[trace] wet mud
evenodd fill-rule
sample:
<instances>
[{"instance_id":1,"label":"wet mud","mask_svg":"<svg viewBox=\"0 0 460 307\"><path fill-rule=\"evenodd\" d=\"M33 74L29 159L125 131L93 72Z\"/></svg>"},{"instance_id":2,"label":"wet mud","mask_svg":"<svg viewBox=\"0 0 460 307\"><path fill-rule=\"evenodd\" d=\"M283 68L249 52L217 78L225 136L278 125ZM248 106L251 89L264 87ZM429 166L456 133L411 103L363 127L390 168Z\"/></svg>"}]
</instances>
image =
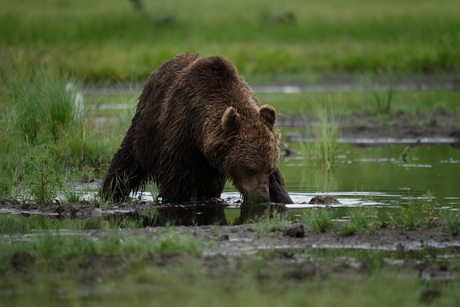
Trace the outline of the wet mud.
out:
<instances>
[{"instance_id":1,"label":"wet mud","mask_svg":"<svg viewBox=\"0 0 460 307\"><path fill-rule=\"evenodd\" d=\"M457 257L460 250L460 237L451 235L447 229L439 222L434 222L427 227L409 231L391 228L384 224L373 233L364 231L350 236L342 235L337 226L323 233L313 232L305 224L294 224L287 226L274 226L262 229L260 224L247 224L235 226L224 226L212 225L202 226L146 227L138 229L125 229L111 230L95 229L76 231L65 234L90 237L97 241L115 231L121 236L141 238L160 239L165 233L192 237L205 243L202 254L198 256L194 255L147 254L141 258L96 256L88 257L85 266L75 273L75 278L81 281L92 281L102 275L116 276L121 274L120 267L126 266L132 261L140 261L145 265L149 264L166 268L179 266L184 263L199 262L205 275L219 277L225 271L225 278L230 282L243 276L248 268L254 268L254 262L260 263L257 278L261 283L274 281L298 283L303 280L333 276L348 276L370 274L377 267L417 274L421 280L441 282L460 280L459 266L451 265L446 259L451 256ZM21 272L34 266L35 259L25 251L12 256L10 260L15 271ZM20 234L9 235L9 240L30 239L30 235Z\"/></svg>"},{"instance_id":2,"label":"wet mud","mask_svg":"<svg viewBox=\"0 0 460 307\"><path fill-rule=\"evenodd\" d=\"M407 114L407 112L399 111L386 118L382 118L368 112L355 113L349 116L338 118L338 124L340 131L338 142L343 143L370 145L393 144L397 143L417 145L418 144L427 144L444 143L451 144L455 147L460 147L460 128L458 124L460 120L460 112L454 112L450 113L443 111L435 111L428 113ZM277 120L278 127L306 127L315 125L317 120L313 115L282 115ZM302 140L314 138L314 135L307 135L289 134L282 137L286 141L297 142Z\"/></svg>"},{"instance_id":3,"label":"wet mud","mask_svg":"<svg viewBox=\"0 0 460 307\"><path fill-rule=\"evenodd\" d=\"M46 205L30 204L0 198L0 213L20 215L26 217L33 215L39 215L46 219L78 219L101 218L116 224L123 228L127 221L138 222L137 226L145 230L135 230L123 229L128 233L143 234L150 233L154 229L173 226L182 234L189 235L207 241L213 241L213 248L205 253L210 254L233 255L251 254L261 250L268 249L370 249L401 252L426 249L427 248L442 249L456 247L460 247L460 236L453 236L442 221L434 220L424 226L411 231L383 222L372 233L368 231L349 236L342 235L339 230L339 226L347 221L336 221L336 226L324 233L312 232L307 225L297 223L286 226L269 225L265 235L258 234L258 230L264 222L270 221L275 216L282 217L290 211L286 206L279 204L242 204L237 208L232 208L233 214L229 221L225 209L230 206L221 200L160 205L143 201L100 207L91 206L85 201L65 205L57 203ZM337 204L338 200L331 197L313 196L309 204ZM214 227L219 227L218 237L210 230Z\"/></svg>"},{"instance_id":4,"label":"wet mud","mask_svg":"<svg viewBox=\"0 0 460 307\"><path fill-rule=\"evenodd\" d=\"M294 223L289 226L277 226L276 222L270 226L266 235L257 235L257 230L264 222L272 219L274 215L282 216L290 210L286 206L278 204L245 204L241 205L233 221L229 223L224 210L228 206L224 203L208 202L194 202L179 204L156 205L148 202L138 202L122 204L114 206L96 207L88 205L83 202L63 205L59 204L42 205L34 204L28 204L4 199L0 199L0 213L18 214L27 217L33 215L40 215L44 218L65 220L65 219L110 218L110 222L143 221L139 226L145 230L134 230L124 229L127 233L131 232L141 234L150 233L154 229L161 228L165 226L173 226L182 234L188 234L200 239L214 241L213 248L223 254L249 254L268 246L272 249L321 248L344 249L342 248L371 249L400 252L430 248L441 248L460 247L460 236L453 236L445 225L439 220L433 220L427 225L411 230L393 226L386 222L382 222L375 232L364 231L356 235L346 236L340 233L339 226L347 221L336 221L336 226L324 233L310 231L307 225ZM219 227L219 236L215 236L211 230L214 227ZM314 196L311 204L316 204L321 197ZM331 196L323 199L333 199ZM215 253L210 250L210 254Z\"/></svg>"}]
</instances>

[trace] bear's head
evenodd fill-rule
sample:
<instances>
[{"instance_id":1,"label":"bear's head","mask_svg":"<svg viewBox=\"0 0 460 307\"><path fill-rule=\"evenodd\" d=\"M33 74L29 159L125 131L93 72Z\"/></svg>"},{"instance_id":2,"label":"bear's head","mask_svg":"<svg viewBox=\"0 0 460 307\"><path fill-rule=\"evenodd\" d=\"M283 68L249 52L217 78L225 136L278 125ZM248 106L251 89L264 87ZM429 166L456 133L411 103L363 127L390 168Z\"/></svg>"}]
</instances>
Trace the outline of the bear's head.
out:
<instances>
[{"instance_id":1,"label":"bear's head","mask_svg":"<svg viewBox=\"0 0 460 307\"><path fill-rule=\"evenodd\" d=\"M245 110L246 114L241 114L233 107L227 108L222 117L222 127L230 145L225 158L223 168L226 176L231 179L234 185L243 196L245 202L256 202L254 203L267 202L270 200L269 185L269 177L276 168L279 160L279 150L278 145L279 133L275 128L276 114L275 110L269 106L265 105L256 110Z\"/></svg>"}]
</instances>

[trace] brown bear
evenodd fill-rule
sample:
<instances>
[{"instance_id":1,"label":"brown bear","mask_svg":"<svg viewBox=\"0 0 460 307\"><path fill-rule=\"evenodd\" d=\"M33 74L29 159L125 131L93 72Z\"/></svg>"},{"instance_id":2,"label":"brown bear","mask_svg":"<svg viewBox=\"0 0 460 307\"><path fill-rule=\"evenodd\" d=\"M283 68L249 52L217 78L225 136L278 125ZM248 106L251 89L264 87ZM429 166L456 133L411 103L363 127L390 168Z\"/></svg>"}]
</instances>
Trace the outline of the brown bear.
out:
<instances>
[{"instance_id":1,"label":"brown bear","mask_svg":"<svg viewBox=\"0 0 460 307\"><path fill-rule=\"evenodd\" d=\"M122 202L133 191L137 191L141 185L152 179L157 185L163 202L177 202L188 201L194 198L209 198L220 197L226 181L230 179L246 201L253 202L293 203L286 190L284 180L277 167L279 156L278 140L280 135L275 128L276 114L272 107L265 105L261 107L253 92L245 81L239 76L235 67L228 61L218 56L213 56L202 58L197 55L182 54L167 61L156 70L145 85L138 104L136 113L121 145L112 160L103 181L102 194L104 198Z\"/></svg>"}]
</instances>

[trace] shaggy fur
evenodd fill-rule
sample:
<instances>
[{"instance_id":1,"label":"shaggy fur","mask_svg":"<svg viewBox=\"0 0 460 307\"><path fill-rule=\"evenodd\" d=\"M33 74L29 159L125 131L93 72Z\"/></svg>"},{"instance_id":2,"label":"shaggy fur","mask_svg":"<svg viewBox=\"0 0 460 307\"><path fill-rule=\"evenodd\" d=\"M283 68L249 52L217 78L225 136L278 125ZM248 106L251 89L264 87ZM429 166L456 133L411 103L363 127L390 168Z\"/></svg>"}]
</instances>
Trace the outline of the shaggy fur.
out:
<instances>
[{"instance_id":1,"label":"shaggy fur","mask_svg":"<svg viewBox=\"0 0 460 307\"><path fill-rule=\"evenodd\" d=\"M277 144L279 135L274 126L276 119L275 109L268 106L260 106L252 90L238 75L235 67L229 62L217 56L201 58L197 55L182 54L166 62L153 73L144 87L131 125L121 145L112 160L103 182L102 194L107 199L121 201L147 181L152 180L157 183L163 202L179 202L197 198L219 197L224 187L226 180L230 179L246 200L258 202L270 200L279 203L293 203L286 190L283 178L276 166L279 160L279 150Z\"/></svg>"}]
</instances>

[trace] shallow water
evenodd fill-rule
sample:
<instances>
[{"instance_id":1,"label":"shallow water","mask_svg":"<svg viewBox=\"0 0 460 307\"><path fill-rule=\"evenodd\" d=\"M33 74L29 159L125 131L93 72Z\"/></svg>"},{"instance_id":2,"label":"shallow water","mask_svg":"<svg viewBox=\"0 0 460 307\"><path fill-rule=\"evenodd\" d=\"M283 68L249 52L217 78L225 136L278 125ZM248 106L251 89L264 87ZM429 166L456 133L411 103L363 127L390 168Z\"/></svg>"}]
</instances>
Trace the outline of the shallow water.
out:
<instances>
[{"instance_id":1,"label":"shallow water","mask_svg":"<svg viewBox=\"0 0 460 307\"><path fill-rule=\"evenodd\" d=\"M393 144L382 146L365 147L348 144L339 144L336 163L328 170L323 167L315 160L307 160L300 154L284 160L280 166L290 192L305 193L312 192L316 193L322 192L337 198L341 202L348 205L367 205L384 206L411 199L423 201L430 200L443 207L460 208L460 151L447 144L425 145L410 147L398 144ZM299 202L303 201L300 197Z\"/></svg>"},{"instance_id":2,"label":"shallow water","mask_svg":"<svg viewBox=\"0 0 460 307\"><path fill-rule=\"evenodd\" d=\"M314 157L307 159L303 143L310 141L300 137L298 132L302 130L303 122L292 122L289 127L279 127L283 136L282 142L289 150L290 155L282 159L279 166L294 204L287 205L288 211L287 216L295 220L310 208L330 206L336 208L338 218L346 217L347 210L360 207L374 207L380 212L396 211L409 203L419 208L428 204L436 210L443 209L460 209L460 149L451 144L458 142L458 138L432 138L426 135L414 138L369 138L343 137L337 139L337 150L334 164L328 169ZM241 211L241 197L229 182L221 196L222 202L216 205L219 209L218 217L224 215L228 224L234 224ZM119 119L106 111L135 110L135 102L124 103L95 103L91 108L96 124L110 124L113 120L118 124ZM181 212L188 218L176 219L176 223L189 225L211 223L214 219L203 217L212 212L208 204L190 204L190 208ZM341 204L324 205L308 204L314 196L331 196L337 199ZM77 188L87 200L95 196L99 186L92 184ZM112 211L113 215L132 214L131 209L113 207ZM150 192L132 194L133 198L152 201ZM283 87L282 90L274 88L277 92L296 92L303 89L296 87ZM256 90L271 92L273 88ZM17 213L2 209L1 213ZM178 206L172 206L171 212L176 211ZM22 211L26 214L35 214L35 212ZM58 213L46 213L52 216ZM164 213L169 209L163 208Z\"/></svg>"},{"instance_id":3,"label":"shallow water","mask_svg":"<svg viewBox=\"0 0 460 307\"><path fill-rule=\"evenodd\" d=\"M312 207L308 203L312 197L329 195L339 200L341 204L329 206L339 207L360 206L390 206L411 200L416 201L431 201L444 208L460 208L460 150L446 144L427 145L411 147L399 144L368 147L340 144L335 164L328 170L315 160L308 160L300 153L282 160L279 167L285 179L287 188L295 204L286 206L290 208L301 208ZM231 185L227 184L221 198L231 207L239 206L241 200L239 195ZM136 196L146 200L152 200L148 193ZM402 156L403 152L408 152L404 162ZM296 144L291 144L296 151Z\"/></svg>"},{"instance_id":4,"label":"shallow water","mask_svg":"<svg viewBox=\"0 0 460 307\"><path fill-rule=\"evenodd\" d=\"M292 134L293 131L302 131L301 127L280 128L283 137L282 142L296 154L283 159L279 166L295 204L287 206L292 209L298 209L311 207L308 203L313 196L320 195L330 195L338 199L341 203L340 207L373 206L380 208L385 208L413 201L416 205L425 203L429 201L433 202L437 208L460 208L460 149L453 147L458 138L424 136L408 138L368 138L342 137L337 139L336 161L328 171L314 157L308 161L300 143L308 141L298 137L297 133ZM222 198L231 207L239 206L240 197L231 184L227 184ZM97 108L102 109L110 108L121 109L126 108L127 104L102 104ZM111 120L106 117L100 117L99 120Z\"/></svg>"},{"instance_id":5,"label":"shallow water","mask_svg":"<svg viewBox=\"0 0 460 307\"><path fill-rule=\"evenodd\" d=\"M339 144L335 162L329 170L315 159L307 160L301 151L299 143L291 142L287 144L296 154L283 159L279 167L286 181L288 190L294 203L273 208L295 221L299 220L307 209L321 207L334 207L335 212L334 216L338 219L347 218L349 211L359 207L375 208L381 218L385 219L390 214L399 214L401 206L413 205L419 214L423 214L427 206L433 210L460 210L460 150L447 144L409 146L400 144L394 144L374 146L357 146L353 144ZM105 211L103 215L110 214L117 217L118 221L130 220L134 221L142 219L144 226L157 226L166 224L187 225L237 224L255 221L259 218L267 215L269 206L262 206L250 211L242 208L242 198L229 182L219 200L162 206L158 207L159 216L155 221L147 222L148 212L138 213L128 207L114 207ZM331 196L338 200L340 204L308 204L314 196ZM85 199L93 198L98 185L91 184L85 187L78 187ZM134 199L151 202L153 198L149 191L130 195Z\"/></svg>"},{"instance_id":6,"label":"shallow water","mask_svg":"<svg viewBox=\"0 0 460 307\"><path fill-rule=\"evenodd\" d=\"M282 205L243 206L240 194L228 182L220 199L203 202L196 201L184 204L159 205L155 212L139 212L129 206L113 206L102 209L97 207L90 215L122 226L130 222L134 223L141 221L143 226L163 226L168 224L183 225L231 225L254 222L272 215L275 209L293 221L299 221L308 209L322 207L333 207L335 220L347 219L351 209L364 207L375 209L380 219L385 221L390 215L401 214L401 208L409 204L415 207L418 215L425 215L427 207L436 213L440 210L460 210L460 150L447 144L409 146L400 144L372 146L357 146L353 144L339 144L335 161L329 170L314 158L307 160L302 152L300 144L294 141L287 144L295 154L283 159L279 166L294 204ZM60 218L61 212L42 212L34 210L3 208L0 213L9 214L39 215ZM89 184L75 187L87 201L96 196L100 183L93 182ZM309 204L310 200L316 196L331 196L338 200L339 204ZM135 199L151 203L153 199L149 191L130 195ZM86 211L76 213L74 217L86 216ZM149 217L156 213L155 220Z\"/></svg>"}]
</instances>

